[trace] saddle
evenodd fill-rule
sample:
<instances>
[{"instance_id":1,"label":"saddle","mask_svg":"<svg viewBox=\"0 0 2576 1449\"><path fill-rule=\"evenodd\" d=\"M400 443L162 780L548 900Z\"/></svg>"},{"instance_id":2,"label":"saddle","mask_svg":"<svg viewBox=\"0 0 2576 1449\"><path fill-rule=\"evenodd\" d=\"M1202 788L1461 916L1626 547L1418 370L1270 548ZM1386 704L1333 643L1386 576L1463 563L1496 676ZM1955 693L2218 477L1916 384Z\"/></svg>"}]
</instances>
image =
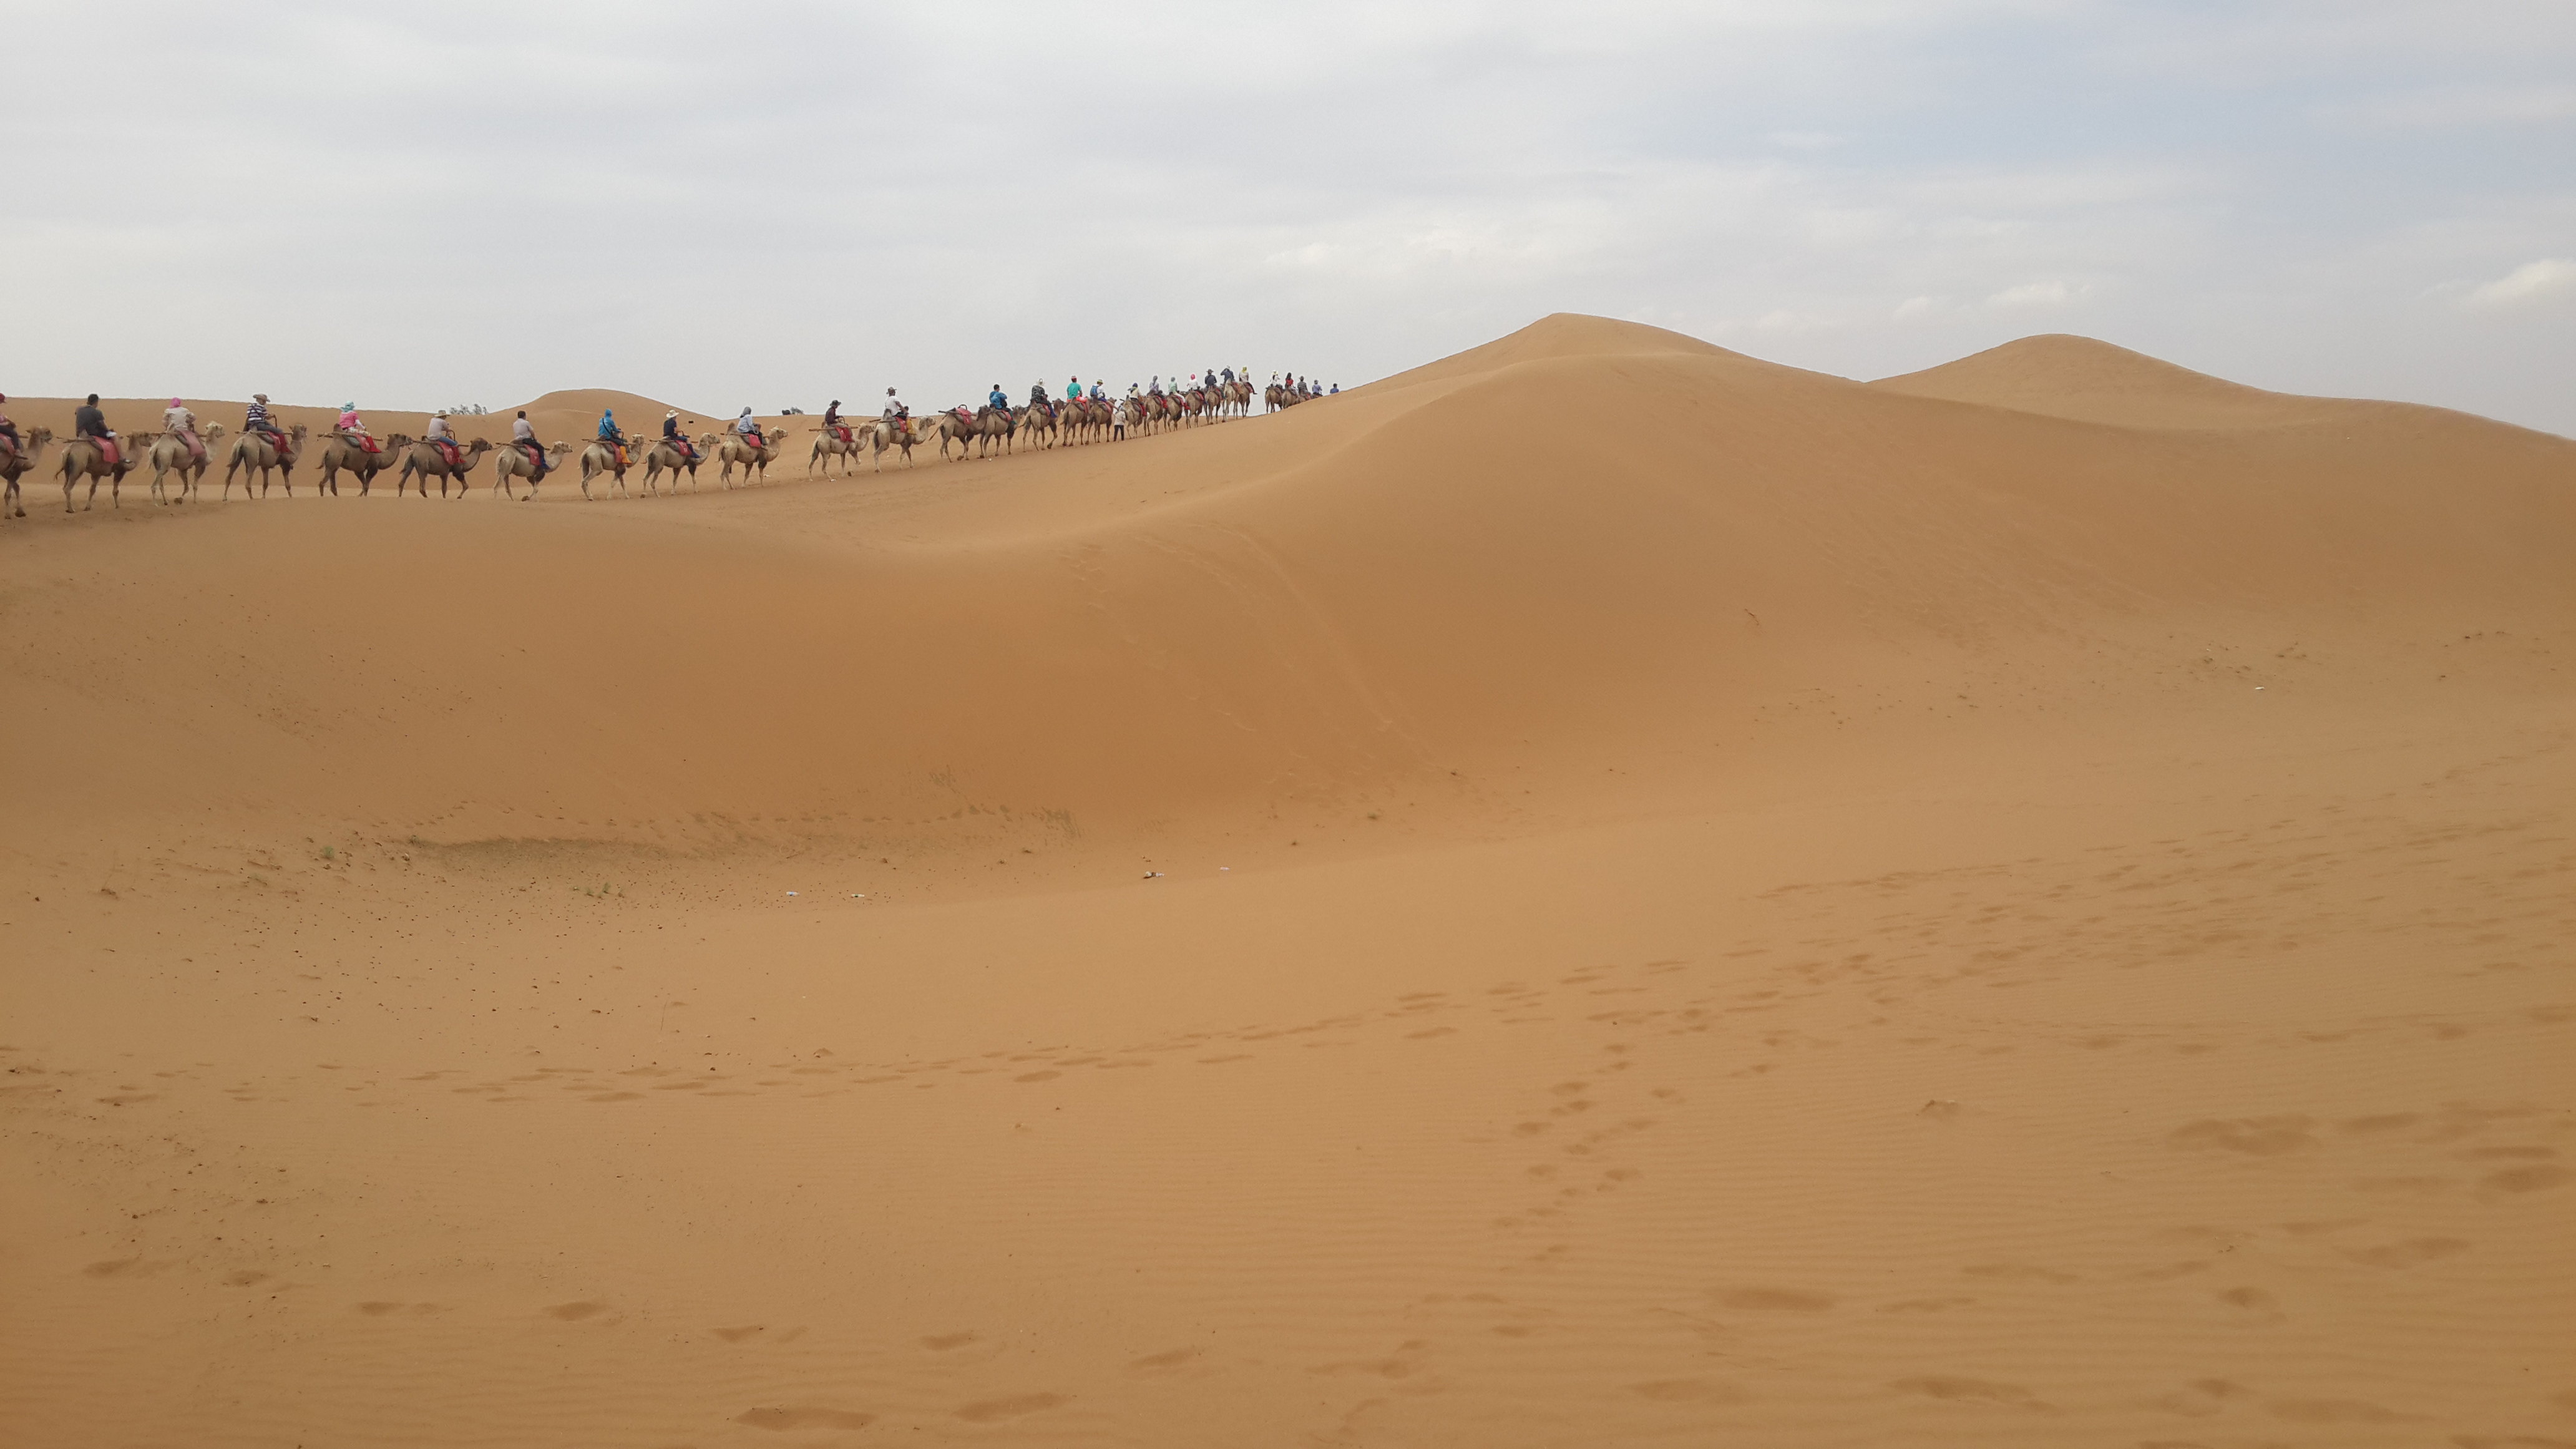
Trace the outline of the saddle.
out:
<instances>
[{"instance_id":1,"label":"saddle","mask_svg":"<svg viewBox=\"0 0 2576 1449\"><path fill-rule=\"evenodd\" d=\"M613 458L613 465L617 470L622 470L629 466L626 444L620 440L603 438L598 441L608 448Z\"/></svg>"},{"instance_id":2,"label":"saddle","mask_svg":"<svg viewBox=\"0 0 2576 1449\"><path fill-rule=\"evenodd\" d=\"M542 446L534 440L514 440L513 445L525 451L535 469L541 473L546 469L546 457Z\"/></svg>"},{"instance_id":3,"label":"saddle","mask_svg":"<svg viewBox=\"0 0 2576 1449\"><path fill-rule=\"evenodd\" d=\"M81 439L100 450L104 465L110 468L122 467L121 447L116 439L90 436Z\"/></svg>"},{"instance_id":4,"label":"saddle","mask_svg":"<svg viewBox=\"0 0 2576 1449\"><path fill-rule=\"evenodd\" d=\"M684 459L695 459L697 455L692 444L685 438L675 436L663 439L664 443Z\"/></svg>"},{"instance_id":5,"label":"saddle","mask_svg":"<svg viewBox=\"0 0 2576 1449\"><path fill-rule=\"evenodd\" d=\"M461 448L451 440L431 439L429 443L451 472L461 472L463 468Z\"/></svg>"},{"instance_id":6,"label":"saddle","mask_svg":"<svg viewBox=\"0 0 2576 1449\"><path fill-rule=\"evenodd\" d=\"M849 426L836 424L830 430L831 434L840 442L845 445L850 445L854 441L852 431Z\"/></svg>"}]
</instances>

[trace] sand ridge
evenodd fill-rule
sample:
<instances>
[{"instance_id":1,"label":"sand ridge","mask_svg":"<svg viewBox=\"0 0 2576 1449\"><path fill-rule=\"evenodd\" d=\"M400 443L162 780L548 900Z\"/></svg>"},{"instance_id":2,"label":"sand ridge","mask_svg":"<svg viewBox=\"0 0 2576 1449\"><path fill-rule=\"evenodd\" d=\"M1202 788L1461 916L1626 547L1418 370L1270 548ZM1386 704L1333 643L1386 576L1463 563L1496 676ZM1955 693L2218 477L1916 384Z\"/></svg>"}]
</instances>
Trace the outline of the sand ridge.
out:
<instances>
[{"instance_id":1,"label":"sand ridge","mask_svg":"<svg viewBox=\"0 0 2576 1449\"><path fill-rule=\"evenodd\" d=\"M99 514L0 532L0 722L44 751L0 817L0 1139L8 1143L0 1401L41 1443L864 1443L880 1437L1062 1443L2538 1443L2576 1434L2563 1229L2570 1095L2576 444L2433 409L2255 394L2079 339L2043 339L1883 384L1821 377L1632 324L1557 316L1489 346L1281 415L1100 447L616 505L320 501Z\"/></svg>"}]
</instances>

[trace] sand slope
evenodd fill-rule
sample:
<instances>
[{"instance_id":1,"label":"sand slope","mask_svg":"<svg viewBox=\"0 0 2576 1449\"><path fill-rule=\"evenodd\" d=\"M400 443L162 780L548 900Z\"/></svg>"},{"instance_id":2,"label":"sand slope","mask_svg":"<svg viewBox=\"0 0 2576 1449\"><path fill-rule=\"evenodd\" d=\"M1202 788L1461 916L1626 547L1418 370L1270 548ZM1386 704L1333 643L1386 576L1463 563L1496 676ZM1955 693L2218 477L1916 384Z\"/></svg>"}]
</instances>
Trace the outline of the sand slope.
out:
<instances>
[{"instance_id":1,"label":"sand slope","mask_svg":"<svg viewBox=\"0 0 2576 1449\"><path fill-rule=\"evenodd\" d=\"M1326 1443L2524 1444L2576 1437L2563 1219L2568 1143L2576 444L2432 409L2263 395L2080 339L2037 338L1909 378L1859 385L1600 318L1554 317L1483 348L1281 415L1122 444L631 503L321 500L30 518L0 536L0 726L41 754L0 819L6 1250L0 1404L41 1443ZM587 392L538 400L571 419L651 402Z\"/></svg>"}]
</instances>

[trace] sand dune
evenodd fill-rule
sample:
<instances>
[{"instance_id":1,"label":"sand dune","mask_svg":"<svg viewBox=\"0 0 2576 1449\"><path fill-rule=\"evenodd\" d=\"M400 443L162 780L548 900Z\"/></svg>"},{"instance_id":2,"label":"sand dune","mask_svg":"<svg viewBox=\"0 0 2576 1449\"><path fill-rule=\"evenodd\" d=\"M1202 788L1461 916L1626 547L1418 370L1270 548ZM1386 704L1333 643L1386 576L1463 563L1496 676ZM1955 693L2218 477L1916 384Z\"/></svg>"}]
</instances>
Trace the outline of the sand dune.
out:
<instances>
[{"instance_id":1,"label":"sand dune","mask_svg":"<svg viewBox=\"0 0 2576 1449\"><path fill-rule=\"evenodd\" d=\"M1868 385L1774 365L1654 328L1570 316L1287 414L1120 444L625 504L317 500L32 518L1 532L0 724L46 762L12 785L7 854L8 1415L46 1443L860 1443L890 1435L1045 1443L2523 1443L2576 1435L2576 1381L2549 1363L2567 1333L2569 721L2576 444L2430 408L2264 394L2081 338L2041 338ZM554 433L661 404L584 391L532 403Z\"/></svg>"}]
</instances>

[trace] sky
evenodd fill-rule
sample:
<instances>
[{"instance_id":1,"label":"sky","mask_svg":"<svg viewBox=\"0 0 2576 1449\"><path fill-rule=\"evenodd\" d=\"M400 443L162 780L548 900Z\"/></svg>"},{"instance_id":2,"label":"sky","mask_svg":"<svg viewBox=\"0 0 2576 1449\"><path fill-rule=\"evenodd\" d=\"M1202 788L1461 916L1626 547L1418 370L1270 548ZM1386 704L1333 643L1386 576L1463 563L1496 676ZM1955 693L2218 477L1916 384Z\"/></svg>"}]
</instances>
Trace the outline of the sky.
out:
<instances>
[{"instance_id":1,"label":"sky","mask_svg":"<svg viewBox=\"0 0 2576 1449\"><path fill-rule=\"evenodd\" d=\"M890 384L921 408L1079 374L1124 384L1226 364L1356 385L1571 310L1651 322L1765 358L1864 379L1911 371L2033 333L2080 332L2268 389L2425 401L2576 436L2576 4L2566 0L1794 0L1210 3L439 3L0 0L0 33L17 59L0 103L13 184L0 211L0 392L241 397L396 408L517 403L553 388L620 387L709 413L876 402Z\"/></svg>"}]
</instances>

